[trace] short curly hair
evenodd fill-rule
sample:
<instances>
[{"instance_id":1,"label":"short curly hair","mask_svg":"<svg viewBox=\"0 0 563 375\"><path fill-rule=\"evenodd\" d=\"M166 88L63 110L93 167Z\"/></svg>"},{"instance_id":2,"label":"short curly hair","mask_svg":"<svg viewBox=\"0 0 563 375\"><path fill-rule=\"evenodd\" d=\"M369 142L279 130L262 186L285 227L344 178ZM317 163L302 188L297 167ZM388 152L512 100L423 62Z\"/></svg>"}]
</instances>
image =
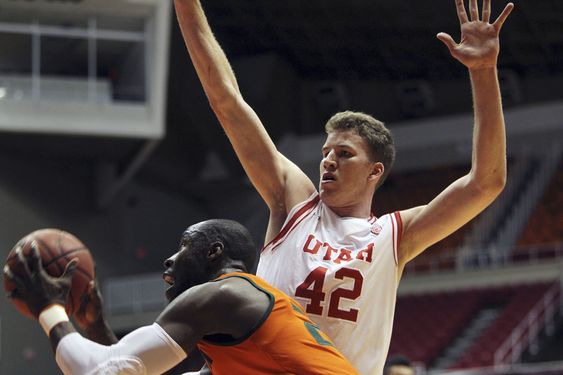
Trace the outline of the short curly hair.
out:
<instances>
[{"instance_id":1,"label":"short curly hair","mask_svg":"<svg viewBox=\"0 0 563 375\"><path fill-rule=\"evenodd\" d=\"M385 127L384 123L365 113L350 111L338 112L330 118L325 125L325 130L327 134L340 131L353 131L364 139L367 143L371 151L371 160L381 162L384 166L384 172L378 183L378 188L382 184L388 175L394 163L395 157L395 149L393 137L389 129Z\"/></svg>"},{"instance_id":2,"label":"short curly hair","mask_svg":"<svg viewBox=\"0 0 563 375\"><path fill-rule=\"evenodd\" d=\"M246 227L236 221L224 219L211 219L199 223L186 229L183 236L189 235L190 242L194 248L200 249L201 255L205 254L210 245L215 242L221 242L224 246L225 253L230 259L242 261L246 269L245 272L251 273L255 274L257 266L259 253L251 235Z\"/></svg>"}]
</instances>

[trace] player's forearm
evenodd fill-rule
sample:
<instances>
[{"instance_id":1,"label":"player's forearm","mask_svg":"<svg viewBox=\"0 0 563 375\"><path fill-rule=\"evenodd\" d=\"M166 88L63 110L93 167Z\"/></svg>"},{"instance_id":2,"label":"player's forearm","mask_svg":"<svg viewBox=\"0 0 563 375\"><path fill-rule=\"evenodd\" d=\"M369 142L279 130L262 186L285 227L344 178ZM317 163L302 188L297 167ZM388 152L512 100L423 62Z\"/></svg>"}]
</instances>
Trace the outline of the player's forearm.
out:
<instances>
[{"instance_id":1,"label":"player's forearm","mask_svg":"<svg viewBox=\"0 0 563 375\"><path fill-rule=\"evenodd\" d=\"M130 374L134 373L151 375L163 373L181 362L187 356L182 348L157 324L153 324L135 330L127 335L119 342L110 346L99 344L85 338L75 332L65 334L59 341L55 352L56 362L65 375L73 374L106 373L108 369L127 369Z\"/></svg>"},{"instance_id":2,"label":"player's forearm","mask_svg":"<svg viewBox=\"0 0 563 375\"><path fill-rule=\"evenodd\" d=\"M471 176L480 188L498 193L504 186L506 178L506 134L497 69L492 68L470 71L473 94L475 122L473 137L473 150Z\"/></svg>"},{"instance_id":3,"label":"player's forearm","mask_svg":"<svg viewBox=\"0 0 563 375\"><path fill-rule=\"evenodd\" d=\"M118 342L117 338L104 319L102 318L97 322L86 328L85 332L89 340L99 344L108 346ZM60 341L67 335L76 332L74 325L69 321L62 321L50 329L48 334L51 344L52 349L56 354L57 347Z\"/></svg>"},{"instance_id":4,"label":"player's forearm","mask_svg":"<svg viewBox=\"0 0 563 375\"><path fill-rule=\"evenodd\" d=\"M56 353L57 347L61 339L68 335L68 334L76 332L76 330L72 323L68 322L62 322L53 327L49 333L49 338L53 352Z\"/></svg>"},{"instance_id":5,"label":"player's forearm","mask_svg":"<svg viewBox=\"0 0 563 375\"><path fill-rule=\"evenodd\" d=\"M225 100L230 100L232 96L240 93L234 73L223 51L214 36L209 25L199 0L174 0L178 20L184 40L192 61L205 92L211 102L216 103Z\"/></svg>"}]
</instances>

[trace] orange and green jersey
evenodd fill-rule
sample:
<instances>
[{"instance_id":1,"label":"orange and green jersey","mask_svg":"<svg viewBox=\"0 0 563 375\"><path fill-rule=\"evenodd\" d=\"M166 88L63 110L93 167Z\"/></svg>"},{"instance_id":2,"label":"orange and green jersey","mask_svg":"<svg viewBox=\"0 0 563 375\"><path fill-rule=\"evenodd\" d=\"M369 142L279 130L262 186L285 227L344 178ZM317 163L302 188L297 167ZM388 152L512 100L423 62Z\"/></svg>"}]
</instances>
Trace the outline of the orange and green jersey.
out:
<instances>
[{"instance_id":1,"label":"orange and green jersey","mask_svg":"<svg viewBox=\"0 0 563 375\"><path fill-rule=\"evenodd\" d=\"M336 349L331 341L307 316L296 301L258 277L250 274L236 272L223 275L216 280L234 277L243 278L269 297L270 305L263 317L247 335L238 339L226 339L220 335L207 336L198 343L198 347L206 360L209 368L214 375L292 374L305 375L313 374L328 375L359 374L342 354Z\"/></svg>"}]
</instances>

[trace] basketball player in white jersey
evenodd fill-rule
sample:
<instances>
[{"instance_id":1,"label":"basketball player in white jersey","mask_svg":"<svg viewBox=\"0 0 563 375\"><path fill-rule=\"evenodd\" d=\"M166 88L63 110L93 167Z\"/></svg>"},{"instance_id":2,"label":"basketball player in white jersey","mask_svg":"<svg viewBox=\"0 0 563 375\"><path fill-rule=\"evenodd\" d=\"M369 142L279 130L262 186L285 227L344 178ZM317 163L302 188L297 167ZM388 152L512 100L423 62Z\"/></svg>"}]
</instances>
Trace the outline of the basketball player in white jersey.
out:
<instances>
[{"instance_id":1,"label":"basketball player in white jersey","mask_svg":"<svg viewBox=\"0 0 563 375\"><path fill-rule=\"evenodd\" d=\"M326 125L327 137L322 149L318 193L312 182L296 165L279 153L257 115L244 100L229 62L212 33L199 0L174 0L178 19L189 53L210 103L251 181L270 209L270 218L258 271L258 275L298 300L317 324L331 337L339 348L363 374L378 375L382 373L391 335L397 286L406 263L432 245L450 234L469 221L489 205L503 189L506 177L505 130L497 72L500 28L514 7L509 3L495 22L491 23L491 0L483 0L481 15L476 0L469 0L468 13L462 0L455 1L461 28L461 41L458 45L449 35L440 32L437 36L448 48L452 56L468 68L472 84L475 121L471 170L464 176L455 181L428 204L376 218L370 214L375 192L389 172L394 158L394 148L391 135L382 123L363 113L346 112L335 115Z\"/></svg>"}]
</instances>

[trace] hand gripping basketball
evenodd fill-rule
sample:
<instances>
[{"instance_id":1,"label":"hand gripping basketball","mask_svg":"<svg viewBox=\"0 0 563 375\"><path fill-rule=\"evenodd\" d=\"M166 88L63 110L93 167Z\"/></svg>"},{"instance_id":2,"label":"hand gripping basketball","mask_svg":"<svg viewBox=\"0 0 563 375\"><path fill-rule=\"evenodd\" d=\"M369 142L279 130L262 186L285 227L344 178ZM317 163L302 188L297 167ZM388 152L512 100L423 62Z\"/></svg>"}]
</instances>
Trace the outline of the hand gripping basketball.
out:
<instances>
[{"instance_id":1,"label":"hand gripping basketball","mask_svg":"<svg viewBox=\"0 0 563 375\"><path fill-rule=\"evenodd\" d=\"M4 276L9 279L16 285L15 289L11 291L9 298L19 299L25 302L30 312L37 318L43 309L52 304L60 304L64 306L68 297L71 286L72 276L78 263L78 259L73 259L67 264L63 273L60 277L52 277L44 270L36 243L32 243L32 249L26 257L20 247L16 250L17 258L16 262L21 266L23 272L17 275L13 273L7 264L4 268Z\"/></svg>"}]
</instances>

